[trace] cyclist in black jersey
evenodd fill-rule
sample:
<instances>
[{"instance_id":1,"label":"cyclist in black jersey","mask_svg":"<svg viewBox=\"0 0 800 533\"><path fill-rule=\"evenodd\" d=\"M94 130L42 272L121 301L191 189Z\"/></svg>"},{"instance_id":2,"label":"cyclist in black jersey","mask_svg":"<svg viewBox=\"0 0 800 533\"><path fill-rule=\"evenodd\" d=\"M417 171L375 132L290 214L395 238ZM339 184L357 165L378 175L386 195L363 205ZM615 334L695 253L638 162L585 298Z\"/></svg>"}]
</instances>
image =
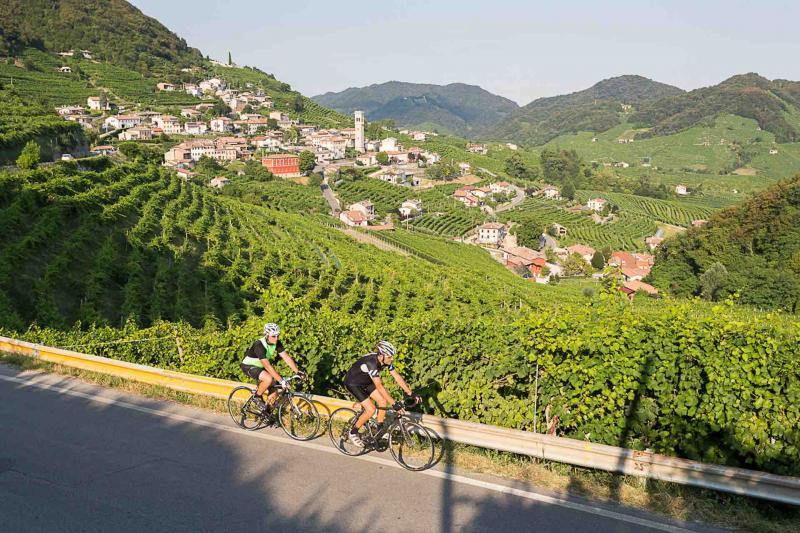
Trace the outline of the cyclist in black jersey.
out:
<instances>
[{"instance_id":1,"label":"cyclist in black jersey","mask_svg":"<svg viewBox=\"0 0 800 533\"><path fill-rule=\"evenodd\" d=\"M294 360L288 353L278 338L280 334L280 327L274 323L267 323L264 327L264 336L253 343L247 350L244 358L240 365L241 368L246 375L258 381L256 393L257 398L263 402L263 394L276 380L283 389L288 388L288 382L282 378L272 364L276 354L283 359L294 373L305 377L304 373L299 370ZM277 391L273 391L268 398L265 407L273 403L277 395Z\"/></svg>"},{"instance_id":2,"label":"cyclist in black jersey","mask_svg":"<svg viewBox=\"0 0 800 533\"><path fill-rule=\"evenodd\" d=\"M395 402L382 383L380 376L380 371L386 368L407 396L415 399L417 404L420 398L414 394L409 386L393 365L395 350L394 346L388 341L382 340L377 343L375 351L358 359L347 372L344 382L345 388L362 404L363 412L352 428L349 437L350 441L362 448L365 444L358 433L360 429L375 413L376 407L370 398L374 399L382 408L391 405L397 411L403 412L403 402ZM377 416L377 421L382 425L385 415L385 410L379 410Z\"/></svg>"}]
</instances>

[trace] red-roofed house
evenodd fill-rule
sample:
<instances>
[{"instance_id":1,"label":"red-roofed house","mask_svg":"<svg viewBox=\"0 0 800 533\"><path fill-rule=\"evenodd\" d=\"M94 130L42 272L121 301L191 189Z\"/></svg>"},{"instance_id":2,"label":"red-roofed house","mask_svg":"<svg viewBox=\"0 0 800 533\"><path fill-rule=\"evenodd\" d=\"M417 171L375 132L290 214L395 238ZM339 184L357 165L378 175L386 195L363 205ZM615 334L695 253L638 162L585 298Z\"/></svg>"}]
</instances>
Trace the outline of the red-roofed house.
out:
<instances>
[{"instance_id":1,"label":"red-roofed house","mask_svg":"<svg viewBox=\"0 0 800 533\"><path fill-rule=\"evenodd\" d=\"M576 244L566 248L570 255L572 254L577 254L581 256L588 264L591 260L595 253L595 249L585 245L580 244Z\"/></svg>"},{"instance_id":2,"label":"red-roofed house","mask_svg":"<svg viewBox=\"0 0 800 533\"><path fill-rule=\"evenodd\" d=\"M624 293L632 300L635 293L639 291L644 291L649 295L654 297L658 295L658 290L654 287L646 283L637 280L627 281L619 288Z\"/></svg>"},{"instance_id":3,"label":"red-roofed house","mask_svg":"<svg viewBox=\"0 0 800 533\"><path fill-rule=\"evenodd\" d=\"M275 154L266 156L262 160L262 165L270 171L274 175L282 177L297 177L301 176L299 166L300 160L299 156L290 154Z\"/></svg>"},{"instance_id":4,"label":"red-roofed house","mask_svg":"<svg viewBox=\"0 0 800 533\"><path fill-rule=\"evenodd\" d=\"M350 210L341 212L339 216L340 220L349 226L358 226L363 227L367 226L368 222L366 216L360 211L354 210Z\"/></svg>"}]
</instances>

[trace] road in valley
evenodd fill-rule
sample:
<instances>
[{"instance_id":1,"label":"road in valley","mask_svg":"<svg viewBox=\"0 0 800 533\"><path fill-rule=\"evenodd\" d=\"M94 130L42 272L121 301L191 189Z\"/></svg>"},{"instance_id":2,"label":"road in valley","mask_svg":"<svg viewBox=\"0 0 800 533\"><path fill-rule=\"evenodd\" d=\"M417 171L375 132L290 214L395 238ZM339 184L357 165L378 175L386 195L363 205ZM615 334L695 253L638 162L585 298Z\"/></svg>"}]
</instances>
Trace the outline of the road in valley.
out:
<instances>
[{"instance_id":1,"label":"road in valley","mask_svg":"<svg viewBox=\"0 0 800 533\"><path fill-rule=\"evenodd\" d=\"M415 474L398 468L388 455L372 454L360 459L339 455L325 436L309 443L294 443L276 429L248 432L236 428L227 415L128 395L62 376L26 372L0 365L0 528L4 531L112 532L289 531L487 531L632 532L683 531L687 526L621 507L556 495L524 484L486 476L462 475L442 469Z\"/></svg>"}]
</instances>

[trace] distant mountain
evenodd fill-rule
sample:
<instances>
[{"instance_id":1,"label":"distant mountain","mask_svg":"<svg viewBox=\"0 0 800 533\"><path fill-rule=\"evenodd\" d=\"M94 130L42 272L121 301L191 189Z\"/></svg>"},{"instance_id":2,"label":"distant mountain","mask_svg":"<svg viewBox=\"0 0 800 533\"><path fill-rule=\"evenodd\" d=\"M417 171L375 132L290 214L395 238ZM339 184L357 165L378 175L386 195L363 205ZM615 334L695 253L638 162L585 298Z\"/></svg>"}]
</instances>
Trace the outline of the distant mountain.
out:
<instances>
[{"instance_id":1,"label":"distant mountain","mask_svg":"<svg viewBox=\"0 0 800 533\"><path fill-rule=\"evenodd\" d=\"M683 94L683 90L636 75L626 75L604 80L585 90L565 95L537 99L512 113L508 118L495 126L478 132L483 137L511 140L530 145L541 145L562 134L583 131L604 132L620 123L621 104L637 106L666 97Z\"/></svg>"},{"instance_id":2,"label":"distant mountain","mask_svg":"<svg viewBox=\"0 0 800 533\"><path fill-rule=\"evenodd\" d=\"M93 58L107 61L144 73L165 65L187 67L199 64L205 60L199 50L189 47L186 42L155 19L144 15L140 10L123 0L3 0L0 4L0 55L14 55L23 48L30 47L57 52L73 49L90 51Z\"/></svg>"},{"instance_id":3,"label":"distant mountain","mask_svg":"<svg viewBox=\"0 0 800 533\"><path fill-rule=\"evenodd\" d=\"M392 81L360 88L350 88L339 93L329 92L312 98L315 102L345 114L350 114L357 109L365 110L368 120L393 119L398 126L414 127L424 123L438 126L440 130L466 136L473 136L475 131L484 129L503 120L518 108L517 104L508 99L491 93L477 86L458 83L445 85L421 84Z\"/></svg>"},{"instance_id":4,"label":"distant mountain","mask_svg":"<svg viewBox=\"0 0 800 533\"><path fill-rule=\"evenodd\" d=\"M721 113L728 113L756 120L762 129L774 133L779 142L794 142L800 140L800 83L786 80L769 80L755 73L750 73L732 77L715 86L704 88L654 101L645 102L629 119L652 129L644 135L651 136L671 134L712 118Z\"/></svg>"},{"instance_id":5,"label":"distant mountain","mask_svg":"<svg viewBox=\"0 0 800 533\"><path fill-rule=\"evenodd\" d=\"M664 242L658 253L651 277L656 286L676 296L702 295L718 300L739 292L739 302L765 308L781 308L797 312L800 301L800 174L792 179L777 184L763 191L744 203L717 213L703 226Z\"/></svg>"}]
</instances>

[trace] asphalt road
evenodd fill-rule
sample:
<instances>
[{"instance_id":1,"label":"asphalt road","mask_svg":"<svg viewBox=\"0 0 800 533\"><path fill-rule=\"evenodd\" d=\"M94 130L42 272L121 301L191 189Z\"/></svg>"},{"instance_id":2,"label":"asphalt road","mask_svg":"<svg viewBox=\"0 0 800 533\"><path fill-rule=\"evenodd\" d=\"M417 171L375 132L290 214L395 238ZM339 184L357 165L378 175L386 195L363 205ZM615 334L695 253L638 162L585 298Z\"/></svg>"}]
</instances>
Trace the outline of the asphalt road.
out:
<instances>
[{"instance_id":1,"label":"asphalt road","mask_svg":"<svg viewBox=\"0 0 800 533\"><path fill-rule=\"evenodd\" d=\"M284 531L521 531L616 532L681 531L687 524L673 524L644 513L559 496L527 486L489 477L469 476L437 470L414 474L397 468L389 456L373 455L360 459L343 456L333 449L326 437L301 445L287 439L279 429L251 433L235 428L227 415L136 397L60 376L22 372L0 365L0 530L12 532L241 531L279 530Z\"/></svg>"}]
</instances>

